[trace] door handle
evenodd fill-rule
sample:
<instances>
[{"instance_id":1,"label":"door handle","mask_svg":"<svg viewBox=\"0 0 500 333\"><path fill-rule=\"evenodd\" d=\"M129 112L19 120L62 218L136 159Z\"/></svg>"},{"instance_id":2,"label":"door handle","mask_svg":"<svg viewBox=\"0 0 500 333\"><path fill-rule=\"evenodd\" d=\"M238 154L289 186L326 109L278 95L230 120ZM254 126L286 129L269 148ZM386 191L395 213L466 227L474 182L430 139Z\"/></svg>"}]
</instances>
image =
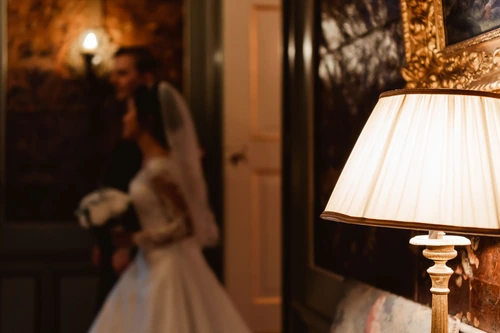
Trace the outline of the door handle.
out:
<instances>
[{"instance_id":1,"label":"door handle","mask_svg":"<svg viewBox=\"0 0 500 333\"><path fill-rule=\"evenodd\" d=\"M240 150L236 152L230 154L228 158L229 163L234 166L237 167L240 163L244 163L248 162L248 159L247 154L248 148L245 146Z\"/></svg>"}]
</instances>

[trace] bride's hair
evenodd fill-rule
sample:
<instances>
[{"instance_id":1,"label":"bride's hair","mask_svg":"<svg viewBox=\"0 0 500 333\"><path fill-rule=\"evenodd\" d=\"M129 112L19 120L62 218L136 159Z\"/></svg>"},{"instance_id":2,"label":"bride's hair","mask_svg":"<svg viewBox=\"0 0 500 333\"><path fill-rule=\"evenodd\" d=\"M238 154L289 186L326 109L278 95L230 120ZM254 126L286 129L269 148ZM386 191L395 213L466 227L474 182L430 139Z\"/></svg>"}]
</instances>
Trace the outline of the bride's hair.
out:
<instances>
[{"instance_id":1,"label":"bride's hair","mask_svg":"<svg viewBox=\"0 0 500 333\"><path fill-rule=\"evenodd\" d=\"M158 95L158 85L155 84L153 87L149 88L142 85L135 89L133 96L137 114L137 121L142 128L147 130L160 145L168 149L169 145L167 140L161 112L161 107Z\"/></svg>"}]
</instances>

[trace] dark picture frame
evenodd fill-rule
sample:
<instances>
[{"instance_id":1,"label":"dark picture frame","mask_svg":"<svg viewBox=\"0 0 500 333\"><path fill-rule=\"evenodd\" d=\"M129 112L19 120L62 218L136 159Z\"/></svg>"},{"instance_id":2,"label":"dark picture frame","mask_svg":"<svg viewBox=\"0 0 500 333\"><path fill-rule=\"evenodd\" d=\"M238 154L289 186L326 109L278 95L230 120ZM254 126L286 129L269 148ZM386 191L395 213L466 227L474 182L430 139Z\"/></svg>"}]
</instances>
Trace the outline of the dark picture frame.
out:
<instances>
[{"instance_id":1,"label":"dark picture frame","mask_svg":"<svg viewBox=\"0 0 500 333\"><path fill-rule=\"evenodd\" d=\"M446 46L450 46L471 39L478 37L485 33L494 31L500 28L500 4L495 0L442 0L442 4L446 42Z\"/></svg>"}]
</instances>

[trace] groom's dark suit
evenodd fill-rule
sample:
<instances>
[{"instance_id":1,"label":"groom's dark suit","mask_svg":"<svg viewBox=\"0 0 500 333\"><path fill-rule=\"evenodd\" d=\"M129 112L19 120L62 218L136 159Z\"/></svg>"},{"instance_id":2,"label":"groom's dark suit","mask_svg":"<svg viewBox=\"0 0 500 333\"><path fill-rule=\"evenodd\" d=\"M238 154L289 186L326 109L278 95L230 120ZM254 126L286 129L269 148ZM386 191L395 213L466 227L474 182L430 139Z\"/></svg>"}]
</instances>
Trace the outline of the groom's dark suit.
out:
<instances>
[{"instance_id":1,"label":"groom's dark suit","mask_svg":"<svg viewBox=\"0 0 500 333\"><path fill-rule=\"evenodd\" d=\"M142 156L140 151L135 142L129 142L115 139L121 135L121 125L118 129L110 130L109 135L114 137L115 144L109 156L104 156L107 162L100 182L101 186L114 188L128 193L128 187L131 180L136 174L140 168ZM98 293L98 299L97 310L100 309L106 297L118 279L118 274L113 270L112 261L112 257L115 250L111 232L107 229L96 232L96 241L100 251L99 273L100 283ZM122 121L119 118L112 121L120 123ZM109 127L114 128L115 123Z\"/></svg>"}]
</instances>

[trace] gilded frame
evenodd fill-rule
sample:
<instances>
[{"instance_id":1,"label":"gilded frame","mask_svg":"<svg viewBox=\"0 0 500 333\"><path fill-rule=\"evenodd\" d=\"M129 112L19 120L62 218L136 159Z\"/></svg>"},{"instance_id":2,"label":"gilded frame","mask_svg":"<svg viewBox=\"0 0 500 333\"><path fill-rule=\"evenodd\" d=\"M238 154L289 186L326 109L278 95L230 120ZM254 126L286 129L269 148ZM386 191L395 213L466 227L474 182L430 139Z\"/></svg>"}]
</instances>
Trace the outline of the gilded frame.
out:
<instances>
[{"instance_id":1,"label":"gilded frame","mask_svg":"<svg viewBox=\"0 0 500 333\"><path fill-rule=\"evenodd\" d=\"M446 46L442 0L401 0L401 5L406 65L402 72L403 76L407 82L407 88L454 88L500 92L500 28L450 46Z\"/></svg>"}]
</instances>

